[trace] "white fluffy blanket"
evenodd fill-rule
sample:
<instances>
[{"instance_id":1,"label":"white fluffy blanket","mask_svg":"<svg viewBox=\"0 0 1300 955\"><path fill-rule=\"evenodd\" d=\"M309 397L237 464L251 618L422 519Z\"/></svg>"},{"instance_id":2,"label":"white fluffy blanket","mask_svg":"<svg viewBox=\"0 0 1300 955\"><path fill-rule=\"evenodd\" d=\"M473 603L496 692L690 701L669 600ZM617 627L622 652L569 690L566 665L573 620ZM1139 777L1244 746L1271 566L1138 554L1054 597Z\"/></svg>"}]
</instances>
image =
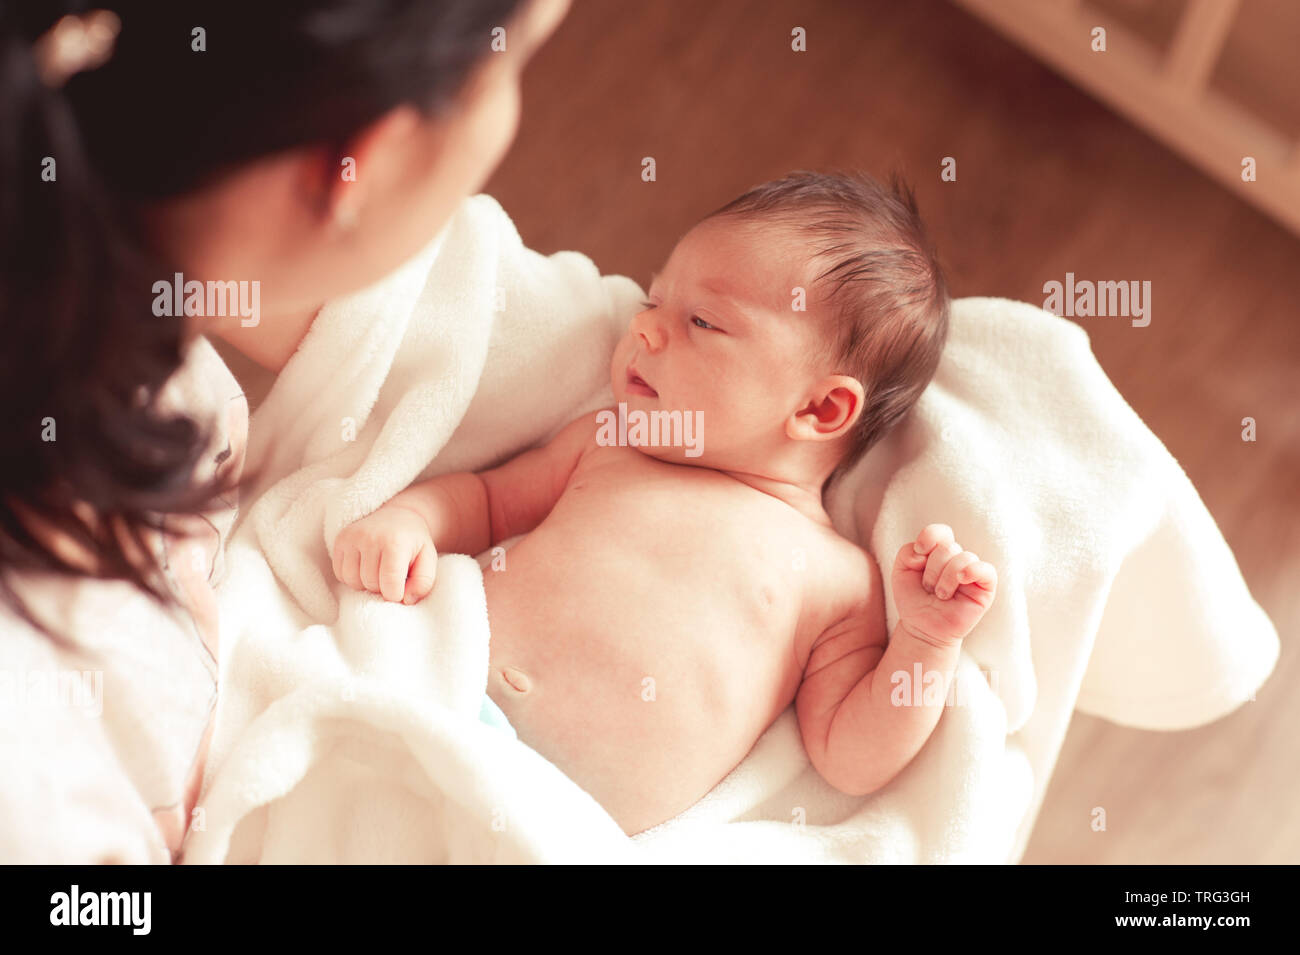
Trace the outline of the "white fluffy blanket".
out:
<instances>
[{"instance_id":1,"label":"white fluffy blanket","mask_svg":"<svg viewBox=\"0 0 1300 955\"><path fill-rule=\"evenodd\" d=\"M442 556L434 594L417 607L388 604L334 583L326 554L338 530L426 474L486 466L547 437L579 413L608 401L607 361L617 336L637 307L642 291L626 277L600 276L588 258L569 251L546 257L525 248L507 215L491 197L475 196L420 256L374 288L328 305L252 420L249 464L261 477L227 554L229 574L221 589L221 696L208 772L186 862L357 862L696 861L705 862L1005 862L1019 859L1073 709L1151 730L1190 727L1216 719L1250 698L1272 669L1278 650L1277 633L1247 591L1230 551L1183 472L1100 372L1081 329L1028 304L968 298L954 304L950 342L936 379L909 420L847 477L828 502L836 525L888 561L926 522L949 522L963 543L998 565L1001 588L996 605L966 641L951 705L921 753L890 785L869 797L844 797L822 782L804 756L793 711L783 713L739 766L701 802L674 820L630 840L582 789L526 746L477 720L485 687L489 633L479 564L467 556Z\"/></svg>"}]
</instances>

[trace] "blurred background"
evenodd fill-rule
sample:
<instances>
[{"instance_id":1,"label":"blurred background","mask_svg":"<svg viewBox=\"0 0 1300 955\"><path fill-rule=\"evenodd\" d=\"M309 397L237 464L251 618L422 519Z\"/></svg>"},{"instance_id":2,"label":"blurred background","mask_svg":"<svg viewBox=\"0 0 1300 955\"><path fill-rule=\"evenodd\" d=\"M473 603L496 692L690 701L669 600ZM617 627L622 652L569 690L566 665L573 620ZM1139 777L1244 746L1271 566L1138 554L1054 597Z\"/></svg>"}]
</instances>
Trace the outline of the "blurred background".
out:
<instances>
[{"instance_id":1,"label":"blurred background","mask_svg":"<svg viewBox=\"0 0 1300 955\"><path fill-rule=\"evenodd\" d=\"M1300 861L1298 663L1295 639L1300 618L1300 242L1300 210L1289 201L1300 181L1300 76L1292 60L1300 46L1300 4L1289 0L897 0L654 0L578 0L525 76L523 119L517 143L487 187L516 222L525 244L543 253L573 248L590 256L601 271L627 274L644 285L693 222L752 185L798 168L862 168L880 177L898 167L912 184L947 269L953 296L1000 296L1043 305L1043 284L1072 272L1080 279L1151 281L1151 322L1145 329L1116 318L1078 318L1110 379L1186 470L1232 547L1252 592L1281 631L1282 659L1255 701L1210 726L1169 734L1131 730L1079 714L1073 720L1024 859L1026 863L1279 863ZM1258 153L1260 183L1240 183L1240 156ZM1108 52L1094 54L1082 23L1107 29ZM957 159L957 181L940 181L942 157ZM791 29L806 29L807 52L791 52ZM1090 829L1094 806L1107 809L1107 831ZM657 181L641 181L641 159L656 160ZM1256 419L1257 441L1241 440L1245 417Z\"/></svg>"}]
</instances>

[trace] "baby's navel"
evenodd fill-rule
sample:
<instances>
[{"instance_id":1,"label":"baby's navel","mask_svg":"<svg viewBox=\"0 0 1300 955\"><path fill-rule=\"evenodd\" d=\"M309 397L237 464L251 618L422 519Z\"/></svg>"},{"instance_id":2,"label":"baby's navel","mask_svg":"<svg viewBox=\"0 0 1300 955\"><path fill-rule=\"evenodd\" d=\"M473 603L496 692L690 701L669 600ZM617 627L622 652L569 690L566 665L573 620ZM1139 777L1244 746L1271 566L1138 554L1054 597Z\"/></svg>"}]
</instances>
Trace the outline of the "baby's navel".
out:
<instances>
[{"instance_id":1,"label":"baby's navel","mask_svg":"<svg viewBox=\"0 0 1300 955\"><path fill-rule=\"evenodd\" d=\"M508 685L520 693L527 693L531 688L531 679L521 670L514 667L504 667L501 672L501 676Z\"/></svg>"}]
</instances>

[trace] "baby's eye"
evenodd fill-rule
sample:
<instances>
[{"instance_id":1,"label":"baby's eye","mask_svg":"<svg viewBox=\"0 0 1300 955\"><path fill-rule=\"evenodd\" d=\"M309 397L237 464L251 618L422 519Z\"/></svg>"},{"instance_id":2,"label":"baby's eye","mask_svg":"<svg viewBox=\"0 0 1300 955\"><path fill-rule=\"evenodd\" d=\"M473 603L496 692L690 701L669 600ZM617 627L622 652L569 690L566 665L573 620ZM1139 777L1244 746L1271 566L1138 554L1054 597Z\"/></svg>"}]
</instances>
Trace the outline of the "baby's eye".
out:
<instances>
[{"instance_id":1,"label":"baby's eye","mask_svg":"<svg viewBox=\"0 0 1300 955\"><path fill-rule=\"evenodd\" d=\"M653 303L646 301L642 301L641 305L644 310L652 309L656 307Z\"/></svg>"},{"instance_id":2,"label":"baby's eye","mask_svg":"<svg viewBox=\"0 0 1300 955\"><path fill-rule=\"evenodd\" d=\"M697 316L692 316L691 321L698 327L708 330L721 330L714 326Z\"/></svg>"}]
</instances>

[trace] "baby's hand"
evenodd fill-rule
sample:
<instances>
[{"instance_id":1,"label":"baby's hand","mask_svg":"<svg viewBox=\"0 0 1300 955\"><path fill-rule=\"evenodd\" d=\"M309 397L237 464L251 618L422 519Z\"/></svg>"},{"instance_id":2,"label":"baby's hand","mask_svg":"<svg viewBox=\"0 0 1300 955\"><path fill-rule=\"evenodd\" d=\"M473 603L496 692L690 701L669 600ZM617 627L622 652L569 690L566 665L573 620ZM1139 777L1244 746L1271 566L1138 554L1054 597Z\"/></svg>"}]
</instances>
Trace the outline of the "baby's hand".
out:
<instances>
[{"instance_id":1,"label":"baby's hand","mask_svg":"<svg viewBox=\"0 0 1300 955\"><path fill-rule=\"evenodd\" d=\"M921 531L915 542L904 545L897 555L892 572L892 585L899 616L899 627L905 627L916 636L938 646L951 646L961 641L974 627L994 601L997 579L995 567L955 543L952 528L942 524L931 524Z\"/></svg>"},{"instance_id":2,"label":"baby's hand","mask_svg":"<svg viewBox=\"0 0 1300 955\"><path fill-rule=\"evenodd\" d=\"M340 581L355 589L379 594L389 601L413 604L423 599L432 590L436 571L437 552L424 518L414 510L390 503L343 529L336 538L332 558L334 573Z\"/></svg>"}]
</instances>

